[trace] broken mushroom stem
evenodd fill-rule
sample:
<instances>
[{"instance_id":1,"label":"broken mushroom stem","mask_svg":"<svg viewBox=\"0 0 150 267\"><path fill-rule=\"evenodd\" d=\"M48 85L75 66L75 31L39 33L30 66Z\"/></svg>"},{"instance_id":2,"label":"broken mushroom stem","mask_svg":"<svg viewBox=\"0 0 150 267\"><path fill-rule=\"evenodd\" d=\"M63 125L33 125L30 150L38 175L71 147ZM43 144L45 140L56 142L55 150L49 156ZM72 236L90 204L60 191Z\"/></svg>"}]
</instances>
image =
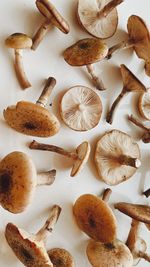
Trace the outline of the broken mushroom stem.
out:
<instances>
[{"instance_id":1,"label":"broken mushroom stem","mask_svg":"<svg viewBox=\"0 0 150 267\"><path fill-rule=\"evenodd\" d=\"M31 87L31 86L30 82L29 82L24 70L23 62L22 53L22 49L15 49L15 62L14 64L17 77L20 84L23 90L24 89Z\"/></svg>"},{"instance_id":2,"label":"broken mushroom stem","mask_svg":"<svg viewBox=\"0 0 150 267\"><path fill-rule=\"evenodd\" d=\"M125 0L112 0L107 4L99 11L98 10L97 17L100 19L104 17L107 17L111 11L124 1Z\"/></svg>"},{"instance_id":3,"label":"broken mushroom stem","mask_svg":"<svg viewBox=\"0 0 150 267\"><path fill-rule=\"evenodd\" d=\"M113 53L114 53L119 50L127 48L133 47L134 43L132 40L128 39L127 41L123 41L109 48L108 53L106 57L106 59L110 59L112 57Z\"/></svg>"},{"instance_id":4,"label":"broken mushroom stem","mask_svg":"<svg viewBox=\"0 0 150 267\"><path fill-rule=\"evenodd\" d=\"M106 188L103 193L102 198L102 199L104 202L108 202L112 193L112 190L110 188Z\"/></svg>"},{"instance_id":5,"label":"broken mushroom stem","mask_svg":"<svg viewBox=\"0 0 150 267\"><path fill-rule=\"evenodd\" d=\"M92 79L93 83L97 89L103 91L101 90L106 90L106 89L102 81L99 77L96 76L93 65L91 64L87 65L86 66L87 70L90 75Z\"/></svg>"},{"instance_id":6,"label":"broken mushroom stem","mask_svg":"<svg viewBox=\"0 0 150 267\"><path fill-rule=\"evenodd\" d=\"M150 195L150 188L142 193L144 194L142 195L145 195L147 199Z\"/></svg>"},{"instance_id":7,"label":"broken mushroom stem","mask_svg":"<svg viewBox=\"0 0 150 267\"><path fill-rule=\"evenodd\" d=\"M56 82L55 78L51 77L49 77L46 82L45 86L39 98L36 103L36 104L41 106L44 107L46 106L47 102L52 91L56 84Z\"/></svg>"},{"instance_id":8,"label":"broken mushroom stem","mask_svg":"<svg viewBox=\"0 0 150 267\"><path fill-rule=\"evenodd\" d=\"M50 185L54 182L56 175L56 170L54 169L46 172L42 172L37 174L37 184L38 186L45 185Z\"/></svg>"},{"instance_id":9,"label":"broken mushroom stem","mask_svg":"<svg viewBox=\"0 0 150 267\"><path fill-rule=\"evenodd\" d=\"M121 155L118 159L119 163L122 165L130 166L135 168L139 168L141 165L141 163L139 159L130 157L126 155Z\"/></svg>"},{"instance_id":10,"label":"broken mushroom stem","mask_svg":"<svg viewBox=\"0 0 150 267\"><path fill-rule=\"evenodd\" d=\"M32 50L36 50L40 43L41 43L45 36L48 32L49 31L51 26L52 26L52 24L49 19L45 19L41 26L40 27L35 34L32 40L33 40Z\"/></svg>"}]
</instances>

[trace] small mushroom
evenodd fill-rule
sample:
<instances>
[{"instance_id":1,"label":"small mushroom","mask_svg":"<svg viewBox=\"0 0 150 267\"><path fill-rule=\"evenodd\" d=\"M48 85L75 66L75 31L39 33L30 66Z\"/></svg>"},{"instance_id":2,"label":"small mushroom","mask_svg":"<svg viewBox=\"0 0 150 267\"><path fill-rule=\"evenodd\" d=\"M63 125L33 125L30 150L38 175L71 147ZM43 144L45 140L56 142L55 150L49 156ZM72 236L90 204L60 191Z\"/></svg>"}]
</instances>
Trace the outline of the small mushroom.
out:
<instances>
[{"instance_id":1,"label":"small mushroom","mask_svg":"<svg viewBox=\"0 0 150 267\"><path fill-rule=\"evenodd\" d=\"M95 87L99 90L105 90L102 80L98 77L96 75L94 71L93 66L92 64L97 62L100 61L105 58L108 52L108 48L106 44L102 41L98 39L92 38L87 38L85 39L79 40L79 41L71 46L65 50L64 54L64 58L67 63L72 66L86 66L86 68L92 79L92 81Z\"/></svg>"},{"instance_id":2,"label":"small mushroom","mask_svg":"<svg viewBox=\"0 0 150 267\"><path fill-rule=\"evenodd\" d=\"M115 112L118 105L124 96L128 94L129 93L134 92L132 93L141 92L146 92L146 88L134 74L123 64L119 67L121 67L121 72L123 84L123 88L121 92L116 99L112 105L110 110L107 115L106 120L109 124L112 124L113 120L114 112Z\"/></svg>"},{"instance_id":3,"label":"small mushroom","mask_svg":"<svg viewBox=\"0 0 150 267\"><path fill-rule=\"evenodd\" d=\"M5 230L5 236L8 243L11 248L16 256L25 266L30 267L53 267L53 265L47 253L45 246L46 239L50 231L51 233L59 217L61 210L60 206L54 205L50 211L50 215L43 227L34 235L29 233L24 230L19 228L15 225L11 223L8 223Z\"/></svg>"},{"instance_id":4,"label":"small mushroom","mask_svg":"<svg viewBox=\"0 0 150 267\"><path fill-rule=\"evenodd\" d=\"M128 116L128 120L132 122L134 124L144 130L145 133L144 133L142 137L142 141L145 143L150 143L150 128L149 128L145 126L144 125L143 123L138 120L132 115L130 116Z\"/></svg>"},{"instance_id":5,"label":"small mushroom","mask_svg":"<svg viewBox=\"0 0 150 267\"><path fill-rule=\"evenodd\" d=\"M55 26L64 33L67 34L69 33L70 29L68 24L66 21L57 10L53 4L48 0L36 0L36 5L41 14L45 17L44 21L40 27L37 31L33 38L33 42L32 49L35 50L39 45L49 30L51 26Z\"/></svg>"},{"instance_id":6,"label":"small mushroom","mask_svg":"<svg viewBox=\"0 0 150 267\"><path fill-rule=\"evenodd\" d=\"M19 33L15 33L11 35L6 39L5 43L7 47L12 48L15 50L15 64L14 64L17 77L20 85L22 89L25 89L31 87L31 85L26 76L23 65L22 52L23 49L26 49L31 48L32 44L32 39L28 36L25 34Z\"/></svg>"},{"instance_id":7,"label":"small mushroom","mask_svg":"<svg viewBox=\"0 0 150 267\"><path fill-rule=\"evenodd\" d=\"M144 93L140 95L139 100L138 106L140 114L141 114L143 118L150 121L150 89L148 89L147 92Z\"/></svg>"},{"instance_id":8,"label":"small mushroom","mask_svg":"<svg viewBox=\"0 0 150 267\"><path fill-rule=\"evenodd\" d=\"M134 142L132 138L128 135L125 133L118 130L111 130L113 131L106 132L100 139L97 143L95 153L95 161L99 176L106 184L112 185L116 185L128 179L132 176L133 176L137 169L138 168L139 168L141 164L140 159L140 152L138 144Z\"/></svg>"},{"instance_id":9,"label":"small mushroom","mask_svg":"<svg viewBox=\"0 0 150 267\"><path fill-rule=\"evenodd\" d=\"M47 172L42 172L37 174L35 166L33 162L29 156L22 152L15 151L7 155L0 163L0 205L5 209L13 213L22 213L31 202L33 198L36 186L39 185L50 185L54 182L56 174L56 170L52 170Z\"/></svg>"},{"instance_id":10,"label":"small mushroom","mask_svg":"<svg viewBox=\"0 0 150 267\"><path fill-rule=\"evenodd\" d=\"M124 1L125 0L105 0L107 1L99 0L95 1L87 0L78 0L78 8L77 13L79 21L86 31L87 31L92 35L101 39L105 39L110 37L114 35L117 29L118 23L118 15L116 7Z\"/></svg>"},{"instance_id":11,"label":"small mushroom","mask_svg":"<svg viewBox=\"0 0 150 267\"><path fill-rule=\"evenodd\" d=\"M76 131L87 131L93 128L98 124L101 117L102 109L102 104L100 98L92 89L82 86L76 86L71 88L66 92L62 98L61 102L60 107L61 116L66 125L70 128Z\"/></svg>"},{"instance_id":12,"label":"small mushroom","mask_svg":"<svg viewBox=\"0 0 150 267\"><path fill-rule=\"evenodd\" d=\"M49 249L48 254L49 256L52 263L53 263L53 267L75 267L75 265L74 260L72 256L67 250L58 248L55 248L50 250Z\"/></svg>"},{"instance_id":13,"label":"small mushroom","mask_svg":"<svg viewBox=\"0 0 150 267\"><path fill-rule=\"evenodd\" d=\"M47 137L55 135L59 130L60 128L60 124L58 120L53 113L50 113L45 107L46 105L51 92L56 83L56 81L54 78L50 77L51 78L48 78L45 86L43 91L41 95L37 101L36 104L29 102L21 101L19 102L15 105L7 107L7 108L3 113L5 119L9 126L19 132L27 135L34 136L43 137Z\"/></svg>"},{"instance_id":14,"label":"small mushroom","mask_svg":"<svg viewBox=\"0 0 150 267\"><path fill-rule=\"evenodd\" d=\"M69 152L57 146L40 143L39 143L34 140L29 146L30 149L42 150L54 152L64 156L72 159L74 163L73 164L70 176L73 177L77 175L83 168L84 166L87 162L89 157L90 151L90 144L86 141L82 143L77 147L75 152Z\"/></svg>"}]
</instances>

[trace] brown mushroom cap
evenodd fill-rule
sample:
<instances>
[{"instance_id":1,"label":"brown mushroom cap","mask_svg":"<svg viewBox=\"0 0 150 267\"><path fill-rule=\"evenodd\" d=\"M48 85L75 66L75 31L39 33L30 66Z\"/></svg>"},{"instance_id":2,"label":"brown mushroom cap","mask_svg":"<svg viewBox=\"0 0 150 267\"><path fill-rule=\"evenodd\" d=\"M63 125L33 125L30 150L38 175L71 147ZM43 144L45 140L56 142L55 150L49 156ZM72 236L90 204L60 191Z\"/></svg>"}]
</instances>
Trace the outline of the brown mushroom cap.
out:
<instances>
[{"instance_id":1,"label":"brown mushroom cap","mask_svg":"<svg viewBox=\"0 0 150 267\"><path fill-rule=\"evenodd\" d=\"M66 62L70 65L75 66L82 66L94 63L99 61L105 58L108 52L108 48L106 44L102 41L98 39L92 38L88 38L80 40L79 41L71 46L65 50L64 54L64 58Z\"/></svg>"},{"instance_id":2,"label":"brown mushroom cap","mask_svg":"<svg viewBox=\"0 0 150 267\"><path fill-rule=\"evenodd\" d=\"M37 0L36 3L37 8L39 9L40 13L48 19L58 28L64 33L66 34L69 33L70 29L68 23L66 21L57 10L52 3L48 0Z\"/></svg>"},{"instance_id":3,"label":"brown mushroom cap","mask_svg":"<svg viewBox=\"0 0 150 267\"><path fill-rule=\"evenodd\" d=\"M17 131L27 135L43 137L48 137L53 135L57 133L58 132L60 128L60 124L56 117L51 113L43 107L36 104L34 104L29 102L21 101L16 104L16 106L11 106L4 110L4 117L9 126Z\"/></svg>"},{"instance_id":4,"label":"brown mushroom cap","mask_svg":"<svg viewBox=\"0 0 150 267\"><path fill-rule=\"evenodd\" d=\"M36 184L37 184L37 175L35 167L31 159L25 154L21 152L13 152L9 154L0 162L0 203L3 207L5 209L13 213L18 213L23 211L30 202L33 196Z\"/></svg>"},{"instance_id":5,"label":"brown mushroom cap","mask_svg":"<svg viewBox=\"0 0 150 267\"><path fill-rule=\"evenodd\" d=\"M93 195L89 194L85 194L85 195L80 196L75 203L73 208L73 212L77 223L80 229L88 235L88 236L97 241L100 241L105 243L109 243L113 241L116 237L116 233L117 225L115 217L111 209L110 208L104 201L97 197Z\"/></svg>"},{"instance_id":6,"label":"brown mushroom cap","mask_svg":"<svg viewBox=\"0 0 150 267\"><path fill-rule=\"evenodd\" d=\"M139 100L138 107L140 112L143 117L144 119L145 117L145 119L150 121L150 89L145 93L141 94L140 98L139 96Z\"/></svg>"},{"instance_id":7,"label":"brown mushroom cap","mask_svg":"<svg viewBox=\"0 0 150 267\"><path fill-rule=\"evenodd\" d=\"M19 33L15 33L11 35L6 39L5 44L10 48L18 49L22 49L31 48L32 44L32 39L28 36L25 34Z\"/></svg>"},{"instance_id":8,"label":"brown mushroom cap","mask_svg":"<svg viewBox=\"0 0 150 267\"><path fill-rule=\"evenodd\" d=\"M53 267L75 267L75 265L74 260L72 256L67 250L58 248L53 248L55 249L52 249L47 252L49 256L52 263L53 263Z\"/></svg>"},{"instance_id":9,"label":"brown mushroom cap","mask_svg":"<svg viewBox=\"0 0 150 267\"><path fill-rule=\"evenodd\" d=\"M133 265L133 258L131 253L127 246L122 242L118 240L113 241L113 243L111 243L105 244L100 242L96 242L92 240L90 240L86 250L88 258L90 262L93 267L109 267L107 266L116 267L132 267Z\"/></svg>"},{"instance_id":10,"label":"brown mushroom cap","mask_svg":"<svg viewBox=\"0 0 150 267\"><path fill-rule=\"evenodd\" d=\"M89 130L93 128L98 124L101 117L102 109L102 104L100 98L92 89L82 86L75 86L70 89L66 92L62 98L60 107L61 115L61 116L63 120L66 124L68 126L72 129L78 131L85 131Z\"/></svg>"}]
</instances>

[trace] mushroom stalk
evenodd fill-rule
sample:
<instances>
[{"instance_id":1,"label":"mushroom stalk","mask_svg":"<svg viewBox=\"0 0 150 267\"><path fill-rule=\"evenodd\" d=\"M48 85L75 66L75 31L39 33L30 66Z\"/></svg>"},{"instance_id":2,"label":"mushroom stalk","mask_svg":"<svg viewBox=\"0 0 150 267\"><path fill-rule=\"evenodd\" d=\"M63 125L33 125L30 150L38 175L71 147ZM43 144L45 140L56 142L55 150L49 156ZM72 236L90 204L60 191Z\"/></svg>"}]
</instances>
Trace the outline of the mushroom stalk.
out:
<instances>
[{"instance_id":1,"label":"mushroom stalk","mask_svg":"<svg viewBox=\"0 0 150 267\"><path fill-rule=\"evenodd\" d=\"M98 18L100 19L104 17L107 17L111 11L124 1L125 0L113 0L111 1L107 4L104 6L105 7L101 9L97 14Z\"/></svg>"},{"instance_id":2,"label":"mushroom stalk","mask_svg":"<svg viewBox=\"0 0 150 267\"><path fill-rule=\"evenodd\" d=\"M54 181L56 176L56 170L52 169L54 170L52 170L45 172L38 173L37 178L37 185L49 185L53 184Z\"/></svg>"},{"instance_id":3,"label":"mushroom stalk","mask_svg":"<svg viewBox=\"0 0 150 267\"><path fill-rule=\"evenodd\" d=\"M39 98L36 103L38 105L45 107L47 103L49 97L52 91L56 84L56 82L55 78L51 77L49 77L46 82L46 84Z\"/></svg>"},{"instance_id":4,"label":"mushroom stalk","mask_svg":"<svg viewBox=\"0 0 150 267\"><path fill-rule=\"evenodd\" d=\"M137 126L145 130L145 131L149 131L150 130L139 121L135 118L134 117L133 115L129 116L128 117L129 121L130 121Z\"/></svg>"},{"instance_id":5,"label":"mushroom stalk","mask_svg":"<svg viewBox=\"0 0 150 267\"><path fill-rule=\"evenodd\" d=\"M126 48L132 47L134 45L133 41L129 40L125 41L123 41L109 48L108 53L106 57L108 59L110 59L111 58L113 53L119 50Z\"/></svg>"},{"instance_id":6,"label":"mushroom stalk","mask_svg":"<svg viewBox=\"0 0 150 267\"><path fill-rule=\"evenodd\" d=\"M150 195L150 187L149 189L143 192L143 196L144 195L148 198Z\"/></svg>"},{"instance_id":7,"label":"mushroom stalk","mask_svg":"<svg viewBox=\"0 0 150 267\"><path fill-rule=\"evenodd\" d=\"M139 168L141 164L141 163L139 159L130 157L125 155L121 155L119 158L119 162L121 165L125 165L130 166L135 168Z\"/></svg>"},{"instance_id":8,"label":"mushroom stalk","mask_svg":"<svg viewBox=\"0 0 150 267\"><path fill-rule=\"evenodd\" d=\"M112 193L112 190L109 188L108 188L104 190L103 194L102 199L104 202L108 202Z\"/></svg>"},{"instance_id":9,"label":"mushroom stalk","mask_svg":"<svg viewBox=\"0 0 150 267\"><path fill-rule=\"evenodd\" d=\"M94 69L92 65L93 64L88 64L90 65L86 65L87 70L90 75L92 79L92 81L95 86L98 90L105 90L104 84L103 84L102 80L98 77L96 75L94 71Z\"/></svg>"},{"instance_id":10,"label":"mushroom stalk","mask_svg":"<svg viewBox=\"0 0 150 267\"><path fill-rule=\"evenodd\" d=\"M136 219L132 219L131 228L127 239L126 244L132 253L133 249L134 251L136 241L137 241L138 234L139 230L140 222L135 220Z\"/></svg>"},{"instance_id":11,"label":"mushroom stalk","mask_svg":"<svg viewBox=\"0 0 150 267\"><path fill-rule=\"evenodd\" d=\"M33 44L31 48L35 51L41 42L42 41L49 30L52 24L51 24L50 20L45 20L38 30L37 31L34 36L32 40L33 40Z\"/></svg>"},{"instance_id":12,"label":"mushroom stalk","mask_svg":"<svg viewBox=\"0 0 150 267\"><path fill-rule=\"evenodd\" d=\"M140 251L136 254L139 256L139 257L144 259L149 262L150 262L150 255L147 254L147 253Z\"/></svg>"}]
</instances>

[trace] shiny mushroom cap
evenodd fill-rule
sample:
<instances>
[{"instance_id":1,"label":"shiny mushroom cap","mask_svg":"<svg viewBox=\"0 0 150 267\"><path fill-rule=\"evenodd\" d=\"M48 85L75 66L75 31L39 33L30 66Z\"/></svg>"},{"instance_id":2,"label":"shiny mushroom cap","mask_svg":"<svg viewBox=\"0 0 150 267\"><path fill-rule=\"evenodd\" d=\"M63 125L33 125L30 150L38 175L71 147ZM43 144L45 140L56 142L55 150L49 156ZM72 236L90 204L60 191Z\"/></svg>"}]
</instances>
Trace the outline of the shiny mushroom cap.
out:
<instances>
[{"instance_id":1,"label":"shiny mushroom cap","mask_svg":"<svg viewBox=\"0 0 150 267\"><path fill-rule=\"evenodd\" d=\"M65 50L64 54L64 58L66 62L70 65L75 66L82 66L94 63L99 61L105 58L108 52L108 48L106 44L102 41L98 39L92 38L88 38L80 40L79 41L71 46Z\"/></svg>"},{"instance_id":2,"label":"shiny mushroom cap","mask_svg":"<svg viewBox=\"0 0 150 267\"><path fill-rule=\"evenodd\" d=\"M150 121L150 89L148 90L146 91L148 92L141 94L141 95L139 99L139 103L138 107L141 114L143 118Z\"/></svg>"},{"instance_id":3,"label":"shiny mushroom cap","mask_svg":"<svg viewBox=\"0 0 150 267\"><path fill-rule=\"evenodd\" d=\"M72 129L78 131L85 131L89 130L93 128L98 124L101 117L102 109L102 104L100 98L92 89L82 86L75 86L70 89L66 92L62 98L60 108L61 112L61 116L63 120L66 124L68 126Z\"/></svg>"},{"instance_id":4,"label":"shiny mushroom cap","mask_svg":"<svg viewBox=\"0 0 150 267\"><path fill-rule=\"evenodd\" d=\"M67 250L58 248L55 248L50 250L49 249L48 254L49 256L52 263L53 263L53 267L75 267L75 265L74 260L72 256Z\"/></svg>"},{"instance_id":5,"label":"shiny mushroom cap","mask_svg":"<svg viewBox=\"0 0 150 267\"><path fill-rule=\"evenodd\" d=\"M17 131L27 135L33 136L44 137L48 137L54 135L58 132L60 128L60 124L55 115L51 113L43 107L39 105L28 102L21 101L16 104L16 106L10 106L5 110L4 111L4 117L9 126Z\"/></svg>"},{"instance_id":6,"label":"shiny mushroom cap","mask_svg":"<svg viewBox=\"0 0 150 267\"><path fill-rule=\"evenodd\" d=\"M22 49L31 48L32 44L32 39L28 36L25 34L19 33L15 33L11 35L6 39L5 43L7 47L17 49Z\"/></svg>"},{"instance_id":7,"label":"shiny mushroom cap","mask_svg":"<svg viewBox=\"0 0 150 267\"><path fill-rule=\"evenodd\" d=\"M100 241L106 243L111 243L116 237L116 233L117 225L115 217L111 209L110 208L104 201L97 197L91 194L87 194L80 196L75 203L73 209L73 211L78 227L90 237L96 241Z\"/></svg>"},{"instance_id":8,"label":"shiny mushroom cap","mask_svg":"<svg viewBox=\"0 0 150 267\"><path fill-rule=\"evenodd\" d=\"M0 162L0 203L4 209L5 209L13 213L18 213L22 212L31 201L32 199L36 184L37 184L37 175L35 167L31 159L25 154L21 152L13 152L9 154Z\"/></svg>"}]
</instances>

